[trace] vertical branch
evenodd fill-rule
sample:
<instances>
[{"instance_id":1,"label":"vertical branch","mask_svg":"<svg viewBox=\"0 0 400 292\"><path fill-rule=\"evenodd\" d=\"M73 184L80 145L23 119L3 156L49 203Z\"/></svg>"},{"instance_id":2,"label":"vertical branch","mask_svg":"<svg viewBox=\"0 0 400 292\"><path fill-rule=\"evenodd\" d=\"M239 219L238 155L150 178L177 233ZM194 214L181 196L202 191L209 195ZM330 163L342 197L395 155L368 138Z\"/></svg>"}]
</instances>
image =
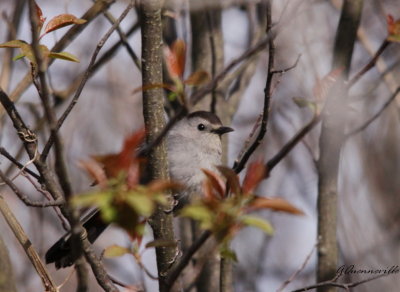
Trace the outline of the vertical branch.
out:
<instances>
[{"instance_id":1,"label":"vertical branch","mask_svg":"<svg viewBox=\"0 0 400 292\"><path fill-rule=\"evenodd\" d=\"M322 117L322 129L319 143L320 151L320 157L318 161L318 174L319 178L318 187L318 200L317 204L318 212L318 255L317 282L322 282L334 278L336 272L338 257L338 252L336 232L337 226L337 207L338 173L339 169L340 153L344 136L344 131L346 115L346 100L347 90L343 82L348 77L357 30L361 16L363 0L345 0L343 4L341 15L338 26L334 49L333 68L343 68L343 74L342 79L333 86L328 95L325 108ZM317 291L322 292L335 291L335 287L320 287Z\"/></svg>"},{"instance_id":2,"label":"vertical branch","mask_svg":"<svg viewBox=\"0 0 400 292\"><path fill-rule=\"evenodd\" d=\"M142 80L143 86L150 84L158 84L162 83L162 35L161 12L162 5L160 0L147 0L141 2L140 6L142 37ZM162 88L147 90L143 92L143 113L145 125L147 133L147 143L151 143L158 135L165 125L163 106L164 100ZM162 142L152 149L148 158L150 179L163 179L168 178L168 163L165 143ZM172 220L172 214L166 214L160 206L149 221L152 228L155 239L174 240ZM165 280L168 271L171 265L174 261L175 253L175 247L156 247L156 253L160 291L166 291Z\"/></svg>"}]
</instances>

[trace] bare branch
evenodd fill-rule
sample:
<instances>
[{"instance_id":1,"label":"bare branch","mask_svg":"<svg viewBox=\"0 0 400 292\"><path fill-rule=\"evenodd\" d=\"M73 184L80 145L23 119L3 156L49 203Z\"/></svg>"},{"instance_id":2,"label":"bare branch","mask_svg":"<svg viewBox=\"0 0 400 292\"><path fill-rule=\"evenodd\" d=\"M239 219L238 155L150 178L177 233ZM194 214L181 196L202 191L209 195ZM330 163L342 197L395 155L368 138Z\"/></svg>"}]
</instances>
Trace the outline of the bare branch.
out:
<instances>
[{"instance_id":1,"label":"bare branch","mask_svg":"<svg viewBox=\"0 0 400 292\"><path fill-rule=\"evenodd\" d=\"M39 256L23 229L14 215L10 209L8 205L0 193L0 211L3 215L8 224L21 246L24 250L35 269L40 277L46 291L56 292L58 291L57 287L44 265L41 261Z\"/></svg>"},{"instance_id":2,"label":"bare branch","mask_svg":"<svg viewBox=\"0 0 400 292\"><path fill-rule=\"evenodd\" d=\"M5 148L1 147L0 148L0 154L7 158L10 161L15 165L22 171L24 171L35 178L36 180L40 182L41 179L40 176L31 170L27 168L28 164L23 165L14 158Z\"/></svg>"}]
</instances>

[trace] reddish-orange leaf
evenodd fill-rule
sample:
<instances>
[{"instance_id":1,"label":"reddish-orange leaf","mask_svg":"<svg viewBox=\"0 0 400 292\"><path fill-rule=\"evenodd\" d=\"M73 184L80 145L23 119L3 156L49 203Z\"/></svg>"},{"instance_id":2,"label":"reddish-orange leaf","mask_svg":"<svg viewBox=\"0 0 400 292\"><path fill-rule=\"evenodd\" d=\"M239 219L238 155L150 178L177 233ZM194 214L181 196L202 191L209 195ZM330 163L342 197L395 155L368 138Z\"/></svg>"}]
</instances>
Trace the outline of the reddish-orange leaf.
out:
<instances>
[{"instance_id":1,"label":"reddish-orange leaf","mask_svg":"<svg viewBox=\"0 0 400 292\"><path fill-rule=\"evenodd\" d=\"M38 31L40 32L41 29L46 19L43 15L41 8L40 8L36 2L37 1L34 1L36 13L38 21Z\"/></svg>"},{"instance_id":2,"label":"reddish-orange leaf","mask_svg":"<svg viewBox=\"0 0 400 292\"><path fill-rule=\"evenodd\" d=\"M223 166L217 166L217 168L221 173L227 180L227 184L230 189L232 193L236 194L240 194L241 193L241 189L239 179L236 173L230 168Z\"/></svg>"},{"instance_id":3,"label":"reddish-orange leaf","mask_svg":"<svg viewBox=\"0 0 400 292\"><path fill-rule=\"evenodd\" d=\"M270 198L255 196L255 197L252 201L249 206L249 211L252 211L262 209L270 209L276 211L280 211L289 213L297 215L304 215L304 212L294 206L286 200L281 198Z\"/></svg>"},{"instance_id":4,"label":"reddish-orange leaf","mask_svg":"<svg viewBox=\"0 0 400 292\"><path fill-rule=\"evenodd\" d=\"M179 39L174 42L170 48L166 48L165 52L166 64L169 72L172 78L175 78L182 79L185 67L186 47L184 40Z\"/></svg>"},{"instance_id":5,"label":"reddish-orange leaf","mask_svg":"<svg viewBox=\"0 0 400 292\"><path fill-rule=\"evenodd\" d=\"M138 246L140 246L143 238L143 233L141 230L141 228L138 228L134 229L126 230L132 242L133 242L136 240L138 244ZM139 222L138 221L138 226L143 226L143 229L146 222L146 219L144 219Z\"/></svg>"},{"instance_id":6,"label":"reddish-orange leaf","mask_svg":"<svg viewBox=\"0 0 400 292\"><path fill-rule=\"evenodd\" d=\"M79 167L83 169L89 174L91 178L95 180L95 183L99 184L102 188L106 188L107 184L107 178L104 170L102 166L97 162L93 160L88 160L84 161L79 161L78 163Z\"/></svg>"},{"instance_id":7,"label":"reddish-orange leaf","mask_svg":"<svg viewBox=\"0 0 400 292\"><path fill-rule=\"evenodd\" d=\"M134 174L139 174L136 170L131 168L134 163L139 164L141 161L136 157L136 153L145 136L145 131L143 129L134 133L129 137L125 141L122 149L120 153L100 156L93 156L93 158L103 164L107 177L117 177L121 171L125 171L128 175L128 176L131 181L131 185L138 181L138 177L134 178Z\"/></svg>"},{"instance_id":8,"label":"reddish-orange leaf","mask_svg":"<svg viewBox=\"0 0 400 292\"><path fill-rule=\"evenodd\" d=\"M254 190L259 184L266 176L266 169L264 163L260 161L251 162L246 173L242 186L242 190L244 194L248 194L254 191Z\"/></svg>"},{"instance_id":9,"label":"reddish-orange leaf","mask_svg":"<svg viewBox=\"0 0 400 292\"><path fill-rule=\"evenodd\" d=\"M389 14L387 17L387 25L388 35L389 33L388 39L389 41L400 42L400 20L395 21L393 16Z\"/></svg>"},{"instance_id":10,"label":"reddish-orange leaf","mask_svg":"<svg viewBox=\"0 0 400 292\"><path fill-rule=\"evenodd\" d=\"M201 70L193 73L184 81L185 84L195 86L199 86L204 84L210 81L210 75L205 71Z\"/></svg>"},{"instance_id":11,"label":"reddish-orange leaf","mask_svg":"<svg viewBox=\"0 0 400 292\"><path fill-rule=\"evenodd\" d=\"M88 22L84 19L80 19L70 14L61 14L51 19L47 24L45 28L45 34L46 34L50 32L72 24L82 24Z\"/></svg>"},{"instance_id":12,"label":"reddish-orange leaf","mask_svg":"<svg viewBox=\"0 0 400 292\"><path fill-rule=\"evenodd\" d=\"M215 194L219 196L218 200L219 199L223 198L225 195L225 185L219 176L213 172L209 170L205 169L201 169L206 176L207 181L209 182L211 187L215 192L212 192L210 193L213 197Z\"/></svg>"},{"instance_id":13,"label":"reddish-orange leaf","mask_svg":"<svg viewBox=\"0 0 400 292\"><path fill-rule=\"evenodd\" d=\"M325 76L320 80L317 80L316 84L313 89L313 93L314 97L318 100L324 100L329 92L329 91L336 82L343 71L343 68L338 68L334 69Z\"/></svg>"}]
</instances>

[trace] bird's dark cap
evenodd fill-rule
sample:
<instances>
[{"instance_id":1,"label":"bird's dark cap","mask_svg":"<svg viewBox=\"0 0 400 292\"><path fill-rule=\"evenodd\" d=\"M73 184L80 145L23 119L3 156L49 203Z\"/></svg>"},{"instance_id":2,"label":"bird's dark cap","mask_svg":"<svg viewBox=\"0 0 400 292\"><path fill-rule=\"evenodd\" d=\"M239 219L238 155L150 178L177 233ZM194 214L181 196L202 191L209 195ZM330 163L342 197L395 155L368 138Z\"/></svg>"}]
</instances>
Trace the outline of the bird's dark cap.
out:
<instances>
[{"instance_id":1,"label":"bird's dark cap","mask_svg":"<svg viewBox=\"0 0 400 292\"><path fill-rule=\"evenodd\" d=\"M222 125L222 123L218 116L213 113L205 111L197 111L189 114L187 117L189 119L197 117L202 118L208 121L212 124L218 125Z\"/></svg>"}]
</instances>

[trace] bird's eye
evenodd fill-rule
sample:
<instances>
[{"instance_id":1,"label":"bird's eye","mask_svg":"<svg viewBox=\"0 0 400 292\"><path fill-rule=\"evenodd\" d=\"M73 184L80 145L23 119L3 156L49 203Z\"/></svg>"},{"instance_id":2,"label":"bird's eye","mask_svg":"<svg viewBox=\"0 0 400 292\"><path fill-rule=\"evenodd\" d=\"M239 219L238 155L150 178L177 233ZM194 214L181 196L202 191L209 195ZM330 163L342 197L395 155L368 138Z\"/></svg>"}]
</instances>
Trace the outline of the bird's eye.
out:
<instances>
[{"instance_id":1,"label":"bird's eye","mask_svg":"<svg viewBox=\"0 0 400 292\"><path fill-rule=\"evenodd\" d=\"M197 127L199 131L202 131L206 129L204 128L206 128L204 124L200 123Z\"/></svg>"}]
</instances>

